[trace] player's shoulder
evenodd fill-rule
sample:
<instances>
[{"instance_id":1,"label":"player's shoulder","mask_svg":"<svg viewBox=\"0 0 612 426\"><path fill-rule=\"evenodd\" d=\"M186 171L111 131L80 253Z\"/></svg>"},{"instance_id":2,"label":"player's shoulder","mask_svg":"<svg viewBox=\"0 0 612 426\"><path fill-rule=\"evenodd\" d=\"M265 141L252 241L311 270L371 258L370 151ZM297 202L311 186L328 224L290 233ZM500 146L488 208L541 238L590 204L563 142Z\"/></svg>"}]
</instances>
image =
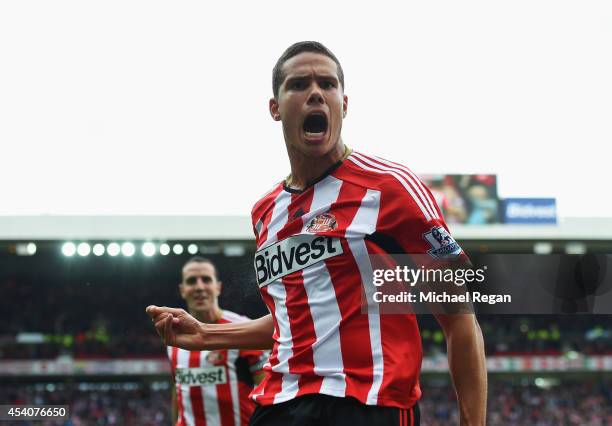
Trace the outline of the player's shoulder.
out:
<instances>
[{"instance_id":1,"label":"player's shoulder","mask_svg":"<svg viewBox=\"0 0 612 426\"><path fill-rule=\"evenodd\" d=\"M408 185L423 184L413 171L403 164L385 159L381 157L363 153L358 151L354 151L347 159L347 164L351 174L347 174L346 178L371 189L375 189L383 191L394 190L398 190Z\"/></svg>"},{"instance_id":2,"label":"player's shoulder","mask_svg":"<svg viewBox=\"0 0 612 426\"><path fill-rule=\"evenodd\" d=\"M271 188L258 198L253 207L251 211L252 218L260 217L264 211L271 205L273 205L276 198L283 188L283 181L278 182Z\"/></svg>"},{"instance_id":3,"label":"player's shoulder","mask_svg":"<svg viewBox=\"0 0 612 426\"><path fill-rule=\"evenodd\" d=\"M394 210L399 207L403 212L412 211L417 215L421 215L427 220L439 218L440 214L433 197L427 187L413 171L403 164L376 156L369 155L358 152L354 152L348 157L352 178L370 189L378 190L381 195L381 208Z\"/></svg>"},{"instance_id":4,"label":"player's shoulder","mask_svg":"<svg viewBox=\"0 0 612 426\"><path fill-rule=\"evenodd\" d=\"M248 321L251 320L247 317L228 310L222 310L221 321L223 322L227 322L236 323Z\"/></svg>"}]
</instances>

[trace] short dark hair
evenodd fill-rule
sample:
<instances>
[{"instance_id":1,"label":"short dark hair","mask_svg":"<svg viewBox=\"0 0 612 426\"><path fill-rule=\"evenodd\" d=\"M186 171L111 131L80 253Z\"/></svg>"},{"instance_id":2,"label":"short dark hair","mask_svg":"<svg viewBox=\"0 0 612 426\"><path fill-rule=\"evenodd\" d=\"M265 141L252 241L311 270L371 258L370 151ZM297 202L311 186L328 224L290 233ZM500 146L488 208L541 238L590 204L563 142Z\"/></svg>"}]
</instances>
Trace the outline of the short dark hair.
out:
<instances>
[{"instance_id":1,"label":"short dark hair","mask_svg":"<svg viewBox=\"0 0 612 426\"><path fill-rule=\"evenodd\" d=\"M183 266L181 270L183 269L188 265L192 263L207 263L211 265L214 269L215 273L215 277L218 282L220 280L219 275L218 269L217 268L213 261L207 258L202 256L197 255L188 259ZM183 278L181 271L181 282Z\"/></svg>"},{"instance_id":2,"label":"short dark hair","mask_svg":"<svg viewBox=\"0 0 612 426\"><path fill-rule=\"evenodd\" d=\"M314 41L304 41L295 43L286 49L277 61L273 69L272 78L272 85L274 97L278 97L280 87L285 78L282 69L285 62L289 59L301 53L308 52L320 53L332 59L337 64L337 72L338 78L343 89L344 89L344 77L343 70L339 61L331 51L321 43Z\"/></svg>"}]
</instances>

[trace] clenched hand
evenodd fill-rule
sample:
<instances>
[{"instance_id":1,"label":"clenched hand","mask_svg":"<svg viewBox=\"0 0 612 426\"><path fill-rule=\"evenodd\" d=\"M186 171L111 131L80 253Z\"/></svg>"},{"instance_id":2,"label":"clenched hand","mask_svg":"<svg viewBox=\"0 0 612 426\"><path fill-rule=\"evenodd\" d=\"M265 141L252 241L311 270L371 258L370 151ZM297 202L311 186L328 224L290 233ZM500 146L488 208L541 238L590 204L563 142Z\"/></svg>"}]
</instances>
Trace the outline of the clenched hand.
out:
<instances>
[{"instance_id":1,"label":"clenched hand","mask_svg":"<svg viewBox=\"0 0 612 426\"><path fill-rule=\"evenodd\" d=\"M188 350L204 350L203 328L203 324L201 323L183 309L164 307L160 307L153 305L146 307L146 312L150 317L156 329L164 344Z\"/></svg>"}]
</instances>

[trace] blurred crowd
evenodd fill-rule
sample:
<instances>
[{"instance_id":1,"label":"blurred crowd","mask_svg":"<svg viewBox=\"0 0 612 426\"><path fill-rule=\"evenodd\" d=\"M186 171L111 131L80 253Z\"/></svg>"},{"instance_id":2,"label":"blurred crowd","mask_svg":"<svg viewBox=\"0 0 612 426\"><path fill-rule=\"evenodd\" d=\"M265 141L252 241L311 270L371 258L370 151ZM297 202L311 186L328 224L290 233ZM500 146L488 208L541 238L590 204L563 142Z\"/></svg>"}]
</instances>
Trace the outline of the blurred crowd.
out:
<instances>
[{"instance_id":1,"label":"blurred crowd","mask_svg":"<svg viewBox=\"0 0 612 426\"><path fill-rule=\"evenodd\" d=\"M540 379L523 379L519 381L494 380L489 384L488 426L603 426L612 424L612 379L584 380L580 382L561 382L557 379L549 378L547 383L536 385ZM3 387L0 391L0 400L10 404L24 403L33 404L69 404L70 420L33 423L45 426L124 425L160 426L170 424L170 397L169 382L162 386L139 383L91 384L84 390L82 384L69 387L63 384L52 390L43 384L14 387ZM445 426L459 423L457 407L454 391L447 380L427 379L423 384L423 397L419 403L422 426ZM28 426L28 422L20 421L14 425Z\"/></svg>"},{"instance_id":2,"label":"blurred crowd","mask_svg":"<svg viewBox=\"0 0 612 426\"><path fill-rule=\"evenodd\" d=\"M102 276L48 283L32 280L7 280L1 283L3 296L0 300L0 309L12 320L0 323L0 359L53 359L61 355L69 355L78 358L126 358L163 356L163 348L143 310L149 304L183 306L176 290L179 277L175 273L162 282L159 276L148 280L108 283ZM479 317L488 355L521 354L562 354L572 351L588 354L601 354L612 353L612 317L603 315L561 316L544 315L534 316L489 315ZM255 290L242 292L246 285L232 287L225 285L220 305L255 318L267 313ZM419 319L425 356L445 352L445 342L442 332L432 316L423 314ZM19 337L24 333L38 333L38 343L26 343Z\"/></svg>"},{"instance_id":3,"label":"blurred crowd","mask_svg":"<svg viewBox=\"0 0 612 426\"><path fill-rule=\"evenodd\" d=\"M479 323L483 333L487 355L518 355L525 354L558 355L573 351L585 354L607 354L612 353L612 317L602 315L536 315L526 316L504 315L488 315L479 317ZM432 355L445 351L445 341L442 333L432 316L421 316L419 319L425 355Z\"/></svg>"},{"instance_id":4,"label":"blurred crowd","mask_svg":"<svg viewBox=\"0 0 612 426\"><path fill-rule=\"evenodd\" d=\"M8 259L0 258L0 309L10 321L0 321L0 359L48 359L63 355L70 355L77 358L146 357L163 355L163 348L144 310L150 304L183 307L178 291L182 265L188 257L167 258L164 262L154 262L149 259L125 259L121 258L79 259L52 258L30 264L28 259L16 258ZM220 301L221 306L251 317L259 317L267 312L254 282L247 281L244 277L252 278L252 258L229 259L221 257L213 259L218 263L224 285ZM32 340L33 332L37 343L23 343ZM28 336L24 341L24 332Z\"/></svg>"},{"instance_id":5,"label":"blurred crowd","mask_svg":"<svg viewBox=\"0 0 612 426\"><path fill-rule=\"evenodd\" d=\"M61 355L69 355L78 358L157 357L164 356L163 348L144 311L146 305L184 306L178 294L181 267L190 255L167 257L162 261L144 258L68 258L48 254L34 257L0 257L0 310L10 321L0 321L0 359L53 359ZM597 315L567 316L538 315L528 316L504 315L479 316L488 355L501 354L561 354L572 351L588 354L612 353L612 316ZM252 256L248 255L238 257L210 256L217 264L223 286L220 302L221 307L255 318L268 314L253 278ZM432 315L421 315L419 319L425 355L433 355L445 351L444 336Z\"/></svg>"},{"instance_id":6,"label":"blurred crowd","mask_svg":"<svg viewBox=\"0 0 612 426\"><path fill-rule=\"evenodd\" d=\"M550 387L545 384L537 386L532 382L520 384L515 382L491 381L489 387L487 425L492 426L604 426L612 424L612 379L593 381L586 379L580 382L560 382L555 379L549 379L556 383ZM450 386L436 386L427 382L423 387L423 397L420 403L422 426L443 426L459 424L459 416L454 392Z\"/></svg>"},{"instance_id":7,"label":"blurred crowd","mask_svg":"<svg viewBox=\"0 0 612 426\"><path fill-rule=\"evenodd\" d=\"M114 383L112 384L90 384L87 389L81 389L60 384L54 385L46 384L5 387L0 391L0 399L5 404L62 405L68 405L69 419L40 421L16 421L12 423L19 426L84 426L88 425L97 426L113 425L126 426L155 426L162 425L167 426L171 424L171 400L169 384L163 389L152 390L150 386L134 383Z\"/></svg>"}]
</instances>

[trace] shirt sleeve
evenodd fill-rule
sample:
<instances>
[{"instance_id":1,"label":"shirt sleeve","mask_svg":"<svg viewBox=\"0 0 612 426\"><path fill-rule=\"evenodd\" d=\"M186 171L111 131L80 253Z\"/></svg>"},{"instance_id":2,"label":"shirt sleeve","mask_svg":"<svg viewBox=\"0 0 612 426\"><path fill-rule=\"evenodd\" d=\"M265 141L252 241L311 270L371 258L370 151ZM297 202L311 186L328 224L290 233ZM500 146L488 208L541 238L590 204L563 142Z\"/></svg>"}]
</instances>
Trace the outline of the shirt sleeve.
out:
<instances>
[{"instance_id":1,"label":"shirt sleeve","mask_svg":"<svg viewBox=\"0 0 612 426\"><path fill-rule=\"evenodd\" d=\"M433 196L424 183L417 179L406 180L396 179L390 179L381 194L380 212L376 231L379 235L379 239L387 247L382 247L388 254L408 254L417 265L432 268L447 266L457 261L468 262L468 258L458 243L453 238L438 206Z\"/></svg>"}]
</instances>

